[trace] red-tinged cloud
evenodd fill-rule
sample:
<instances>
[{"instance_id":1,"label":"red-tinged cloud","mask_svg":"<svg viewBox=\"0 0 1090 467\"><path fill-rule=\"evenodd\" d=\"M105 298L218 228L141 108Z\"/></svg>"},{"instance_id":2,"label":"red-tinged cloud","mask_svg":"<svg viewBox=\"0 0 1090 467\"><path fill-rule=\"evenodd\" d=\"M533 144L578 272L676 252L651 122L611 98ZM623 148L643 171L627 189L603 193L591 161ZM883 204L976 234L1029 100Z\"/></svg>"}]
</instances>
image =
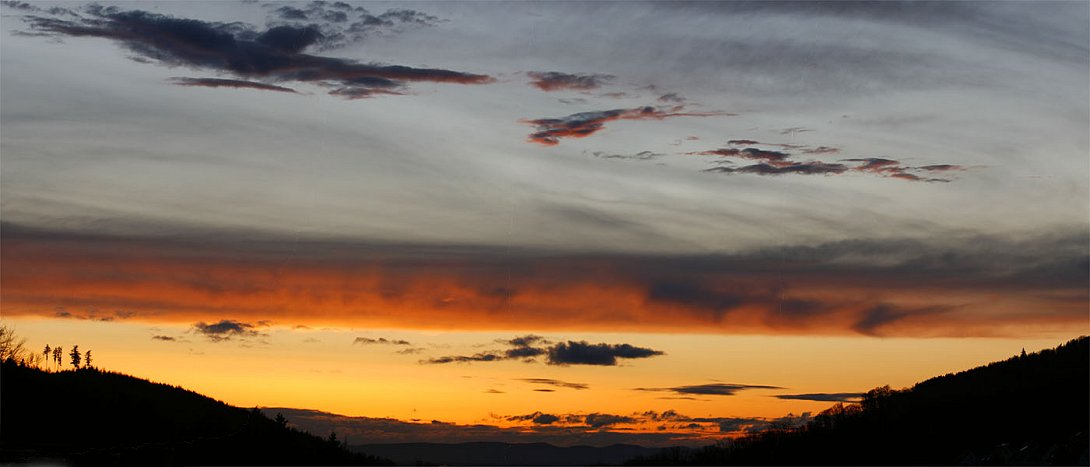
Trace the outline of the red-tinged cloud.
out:
<instances>
[{"instance_id":1,"label":"red-tinged cloud","mask_svg":"<svg viewBox=\"0 0 1090 467\"><path fill-rule=\"evenodd\" d=\"M858 158L854 159L844 159L844 161L851 162L860 162L861 164L851 169L860 172L869 172L881 175L886 177L912 181L935 182L949 182L949 179L921 177L910 172L913 171L942 172L942 171L961 170L960 166L945 164L920 167L910 167L901 165L900 161L882 158Z\"/></svg>"},{"instance_id":2,"label":"red-tinged cloud","mask_svg":"<svg viewBox=\"0 0 1090 467\"><path fill-rule=\"evenodd\" d=\"M284 326L294 325L483 330L531 328L545 330L751 333L858 334L878 336L997 335L1034 328L1045 330L1084 329L1087 325L1088 240L1085 231L1023 239L988 237L945 238L932 243L910 240L862 240L716 255L663 255L553 254L484 247L449 250L433 246L315 242L218 234L171 238L106 236L46 231L3 224L0 257L0 302L4 316L34 315L60 318L159 321L183 324L206 323L196 330L225 330L223 323ZM656 350L610 342L547 344L522 340L449 362L536 358L555 364L610 364L618 359L654 357Z\"/></svg>"},{"instance_id":3,"label":"red-tinged cloud","mask_svg":"<svg viewBox=\"0 0 1090 467\"><path fill-rule=\"evenodd\" d=\"M536 131L529 136L528 141L547 146L553 146L558 144L560 139L567 138L584 138L602 130L607 122L619 120L660 120L677 117L694 117L731 116L735 114L720 112L684 112L684 106L662 107L645 106L631 109L617 109L604 111L582 112L559 118L551 118L521 121L535 127Z\"/></svg>"},{"instance_id":4,"label":"red-tinged cloud","mask_svg":"<svg viewBox=\"0 0 1090 467\"><path fill-rule=\"evenodd\" d=\"M604 74L573 74L558 72L551 72L533 71L526 74L532 79L530 84L544 91L549 92L563 90L574 90L583 91L595 89L612 80L615 76Z\"/></svg>"},{"instance_id":5,"label":"red-tinged cloud","mask_svg":"<svg viewBox=\"0 0 1090 467\"><path fill-rule=\"evenodd\" d=\"M223 87L232 88L242 88L291 93L296 93L295 89L258 82L230 79L178 77L170 79L172 83L182 86L210 87L213 88Z\"/></svg>"},{"instance_id":6,"label":"red-tinged cloud","mask_svg":"<svg viewBox=\"0 0 1090 467\"><path fill-rule=\"evenodd\" d=\"M65 16L28 15L23 18L35 33L60 37L97 37L117 42L142 61L158 63L167 66L182 66L236 76L233 86L268 90L274 89L240 83L257 81L278 83L287 82L307 83L333 89L332 94L350 98L369 97L378 94L397 94L410 82L481 84L495 81L489 76L448 70L357 62L353 60L306 54L304 50L318 48L330 40L341 40L330 36L331 32L315 24L280 24L261 31L242 23L223 23L174 17L150 12L92 5L81 11L67 10ZM412 11L404 15L395 14L386 20L414 21ZM229 82L205 81L188 83L192 85L232 86Z\"/></svg>"}]
</instances>

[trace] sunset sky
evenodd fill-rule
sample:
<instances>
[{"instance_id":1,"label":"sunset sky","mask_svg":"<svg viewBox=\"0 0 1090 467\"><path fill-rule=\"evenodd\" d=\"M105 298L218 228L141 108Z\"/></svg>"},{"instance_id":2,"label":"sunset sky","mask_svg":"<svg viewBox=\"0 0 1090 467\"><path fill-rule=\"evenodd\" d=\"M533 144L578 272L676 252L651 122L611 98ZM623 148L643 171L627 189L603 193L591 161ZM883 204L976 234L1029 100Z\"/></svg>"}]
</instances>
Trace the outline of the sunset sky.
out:
<instances>
[{"instance_id":1,"label":"sunset sky","mask_svg":"<svg viewBox=\"0 0 1090 467\"><path fill-rule=\"evenodd\" d=\"M4 2L0 9L0 294L3 318L37 350L48 344L94 350L95 366L185 387L235 405L281 408L292 416L336 425L353 442L504 440L581 444L698 444L804 418L879 385L905 387L923 379L1058 344L1090 331L1090 2L779 3L529 2Z\"/></svg>"}]
</instances>

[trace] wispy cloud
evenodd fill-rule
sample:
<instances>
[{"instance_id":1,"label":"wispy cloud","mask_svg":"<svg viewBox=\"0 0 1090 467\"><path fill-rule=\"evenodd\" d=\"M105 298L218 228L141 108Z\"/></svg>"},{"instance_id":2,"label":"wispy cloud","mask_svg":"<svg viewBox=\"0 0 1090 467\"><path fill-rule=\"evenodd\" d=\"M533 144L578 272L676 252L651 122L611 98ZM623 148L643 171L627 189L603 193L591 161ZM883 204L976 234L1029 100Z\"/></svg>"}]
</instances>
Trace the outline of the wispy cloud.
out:
<instances>
[{"instance_id":1,"label":"wispy cloud","mask_svg":"<svg viewBox=\"0 0 1090 467\"><path fill-rule=\"evenodd\" d=\"M291 93L296 93L296 91L290 88L263 83L250 81L229 79L205 78L177 77L170 80L175 84L185 86L209 87L213 88L222 87L241 89L242 88Z\"/></svg>"},{"instance_id":2,"label":"wispy cloud","mask_svg":"<svg viewBox=\"0 0 1090 467\"><path fill-rule=\"evenodd\" d=\"M353 344L368 345L376 344L385 345L389 345L408 346L412 345L409 341L400 339L388 339L384 337L377 338L361 337L356 337L353 342Z\"/></svg>"},{"instance_id":3,"label":"wispy cloud","mask_svg":"<svg viewBox=\"0 0 1090 467\"><path fill-rule=\"evenodd\" d=\"M558 145L561 138L584 138L604 129L606 123L619 120L660 120L679 117L696 117L731 116L736 114L721 112L686 112L683 105L668 107L659 107L649 106L627 109L618 109L578 113L559 118L549 118L526 120L521 122L534 126L536 131L529 136L528 141L547 146Z\"/></svg>"},{"instance_id":4,"label":"wispy cloud","mask_svg":"<svg viewBox=\"0 0 1090 467\"><path fill-rule=\"evenodd\" d=\"M773 396L779 399L792 400L802 400L824 402L856 402L862 399L863 393L811 393L809 394L797 394L779 395Z\"/></svg>"},{"instance_id":5,"label":"wispy cloud","mask_svg":"<svg viewBox=\"0 0 1090 467\"><path fill-rule=\"evenodd\" d=\"M580 90L582 91L596 89L615 78L614 76L605 74L572 74L552 71L548 72L540 71L533 71L526 74L532 79L530 84L544 91L573 90Z\"/></svg>"},{"instance_id":6,"label":"wispy cloud","mask_svg":"<svg viewBox=\"0 0 1090 467\"><path fill-rule=\"evenodd\" d=\"M765 385L731 384L725 383L713 383L707 384L657 388L636 388L637 391L648 391L671 392L678 394L687 395L722 396L734 396L738 391L753 389L784 389L780 387Z\"/></svg>"},{"instance_id":7,"label":"wispy cloud","mask_svg":"<svg viewBox=\"0 0 1090 467\"><path fill-rule=\"evenodd\" d=\"M518 380L534 384L539 384L579 390L588 389L589 385L582 383L573 383L554 379L538 378L524 378Z\"/></svg>"}]
</instances>

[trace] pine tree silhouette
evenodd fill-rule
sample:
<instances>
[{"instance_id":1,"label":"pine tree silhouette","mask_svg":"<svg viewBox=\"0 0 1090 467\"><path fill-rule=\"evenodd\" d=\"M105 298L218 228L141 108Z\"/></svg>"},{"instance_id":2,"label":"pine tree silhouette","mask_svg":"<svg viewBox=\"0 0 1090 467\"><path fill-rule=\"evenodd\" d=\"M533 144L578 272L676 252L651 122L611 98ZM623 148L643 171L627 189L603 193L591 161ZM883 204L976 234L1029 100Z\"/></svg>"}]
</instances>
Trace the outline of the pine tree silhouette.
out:
<instances>
[{"instance_id":1,"label":"pine tree silhouette","mask_svg":"<svg viewBox=\"0 0 1090 467\"><path fill-rule=\"evenodd\" d=\"M72 349L69 355L71 359L71 363L74 368L77 369L80 367L81 358L81 354L78 349L78 345L75 345Z\"/></svg>"}]
</instances>

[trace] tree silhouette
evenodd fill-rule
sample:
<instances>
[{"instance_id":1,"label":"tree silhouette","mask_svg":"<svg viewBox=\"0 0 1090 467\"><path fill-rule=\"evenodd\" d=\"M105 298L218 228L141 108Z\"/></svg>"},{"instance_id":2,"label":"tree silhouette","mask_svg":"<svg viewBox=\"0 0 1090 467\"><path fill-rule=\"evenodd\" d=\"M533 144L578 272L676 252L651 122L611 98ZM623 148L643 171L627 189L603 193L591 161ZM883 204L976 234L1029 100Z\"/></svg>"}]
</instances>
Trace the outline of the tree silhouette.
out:
<instances>
[{"instance_id":1,"label":"tree silhouette","mask_svg":"<svg viewBox=\"0 0 1090 467\"><path fill-rule=\"evenodd\" d=\"M61 360L63 353L63 348L60 346L58 346L53 349L53 361L59 369L62 364L62 360Z\"/></svg>"},{"instance_id":2,"label":"tree silhouette","mask_svg":"<svg viewBox=\"0 0 1090 467\"><path fill-rule=\"evenodd\" d=\"M72 366L76 369L80 368L81 354L78 349L78 345L75 345L69 354L71 361Z\"/></svg>"},{"instance_id":3,"label":"tree silhouette","mask_svg":"<svg viewBox=\"0 0 1090 467\"><path fill-rule=\"evenodd\" d=\"M84 365L85 368L92 368L92 359L91 350L87 350L85 354L85 358Z\"/></svg>"},{"instance_id":4,"label":"tree silhouette","mask_svg":"<svg viewBox=\"0 0 1090 467\"><path fill-rule=\"evenodd\" d=\"M9 360L17 362L31 360L29 354L33 353L25 348L26 339L21 339L17 338L14 332L14 328L4 324L0 324L0 361L5 361Z\"/></svg>"},{"instance_id":5,"label":"tree silhouette","mask_svg":"<svg viewBox=\"0 0 1090 467\"><path fill-rule=\"evenodd\" d=\"M331 431L331 432L327 440L329 443L336 447L337 447L341 446L337 438L335 431Z\"/></svg>"},{"instance_id":6,"label":"tree silhouette","mask_svg":"<svg viewBox=\"0 0 1090 467\"><path fill-rule=\"evenodd\" d=\"M52 350L48 344L44 347L43 353L43 357L44 361L48 362L50 359L52 354Z\"/></svg>"},{"instance_id":7,"label":"tree silhouette","mask_svg":"<svg viewBox=\"0 0 1090 467\"><path fill-rule=\"evenodd\" d=\"M283 427L286 426L287 421L285 417L281 414L283 413L278 412L275 418L275 422L279 425Z\"/></svg>"}]
</instances>

